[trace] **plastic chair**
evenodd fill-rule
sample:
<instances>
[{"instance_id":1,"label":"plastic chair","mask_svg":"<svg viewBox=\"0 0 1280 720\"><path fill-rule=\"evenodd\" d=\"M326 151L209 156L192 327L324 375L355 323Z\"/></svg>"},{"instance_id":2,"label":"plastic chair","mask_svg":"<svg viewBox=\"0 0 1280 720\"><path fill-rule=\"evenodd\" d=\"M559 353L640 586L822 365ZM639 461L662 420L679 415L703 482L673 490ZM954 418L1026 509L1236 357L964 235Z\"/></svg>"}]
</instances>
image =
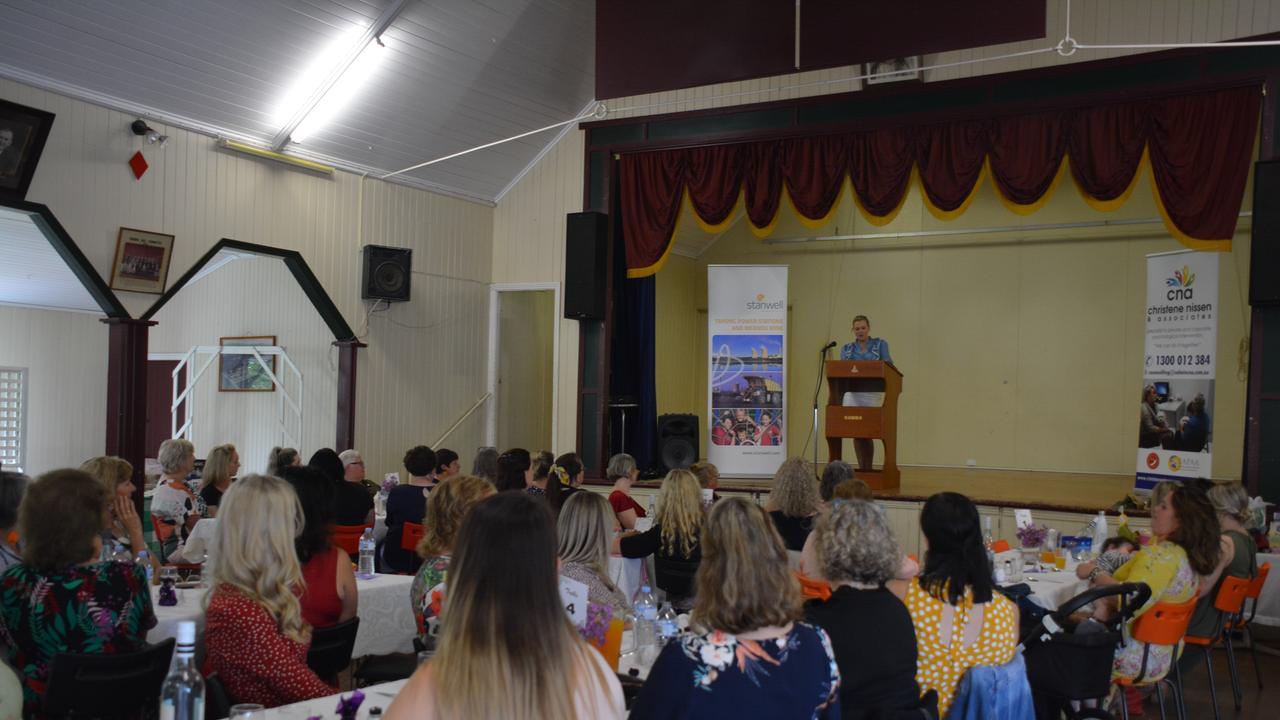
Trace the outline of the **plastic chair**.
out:
<instances>
[{"instance_id":1,"label":"plastic chair","mask_svg":"<svg viewBox=\"0 0 1280 720\"><path fill-rule=\"evenodd\" d=\"M1264 687L1256 653L1256 647L1251 628L1251 624L1256 614L1260 595L1268 577L1270 569L1270 563L1264 563L1259 569L1257 574L1250 583L1246 593L1246 600L1252 600L1252 604L1248 619L1244 617L1242 610L1236 618L1228 619L1225 627L1225 631L1229 639L1231 633L1239 629L1248 634L1249 646L1259 689ZM1234 663L1234 649L1231 648L1232 659Z\"/></svg>"},{"instance_id":2,"label":"plastic chair","mask_svg":"<svg viewBox=\"0 0 1280 720\"><path fill-rule=\"evenodd\" d=\"M1241 698L1235 666L1234 655L1231 650L1229 633L1223 633L1225 619L1241 613L1250 580L1232 576L1225 576L1213 603L1219 614L1214 631L1206 636L1186 635L1184 639L1185 643L1202 647L1208 674L1210 693L1214 711L1215 720L1220 720L1211 656L1213 646L1219 638L1225 637L1228 648L1228 660L1231 671L1233 694L1236 710L1241 709Z\"/></svg>"},{"instance_id":3,"label":"plastic chair","mask_svg":"<svg viewBox=\"0 0 1280 720\"><path fill-rule=\"evenodd\" d=\"M170 638L138 652L109 654L79 654L59 653L54 656L43 700L42 713L47 716L132 717L157 706L162 683L168 672L176 640Z\"/></svg>"},{"instance_id":4,"label":"plastic chair","mask_svg":"<svg viewBox=\"0 0 1280 720\"><path fill-rule=\"evenodd\" d=\"M1184 637L1199 597L1198 594L1186 602L1177 604L1161 602L1156 604L1135 619L1130 634L1133 639L1145 644L1143 658L1138 675L1134 679L1118 678L1115 682L1123 687L1155 684L1162 717L1164 713L1164 698L1163 687L1159 682L1164 678L1148 679L1146 673L1152 645L1172 646L1176 648ZM1185 707L1181 693L1182 684L1175 657L1171 663L1177 680L1172 686L1177 714L1181 720L1186 720ZM1128 704L1122 700L1120 704L1122 718L1129 720Z\"/></svg>"},{"instance_id":5,"label":"plastic chair","mask_svg":"<svg viewBox=\"0 0 1280 720\"><path fill-rule=\"evenodd\" d=\"M802 598L806 600L814 599L824 601L828 600L831 596L832 592L830 584L826 581L810 578L796 570L792 572L797 579L800 586Z\"/></svg>"},{"instance_id":6,"label":"plastic chair","mask_svg":"<svg viewBox=\"0 0 1280 720\"><path fill-rule=\"evenodd\" d=\"M419 542L425 536L425 526L422 524L406 522L402 527L400 548L404 550L411 551L415 551Z\"/></svg>"},{"instance_id":7,"label":"plastic chair","mask_svg":"<svg viewBox=\"0 0 1280 720\"><path fill-rule=\"evenodd\" d=\"M216 671L205 678L206 691L205 704L205 717L215 720L228 717L232 703L230 697Z\"/></svg>"},{"instance_id":8,"label":"plastic chair","mask_svg":"<svg viewBox=\"0 0 1280 720\"><path fill-rule=\"evenodd\" d=\"M334 525L333 543L350 556L358 556L360 539L366 529L371 529L373 525Z\"/></svg>"},{"instance_id":9,"label":"plastic chair","mask_svg":"<svg viewBox=\"0 0 1280 720\"><path fill-rule=\"evenodd\" d=\"M338 674L349 666L359 625L359 616L326 628L317 628L313 630L310 648L307 655L307 664L321 679L333 685Z\"/></svg>"}]
</instances>

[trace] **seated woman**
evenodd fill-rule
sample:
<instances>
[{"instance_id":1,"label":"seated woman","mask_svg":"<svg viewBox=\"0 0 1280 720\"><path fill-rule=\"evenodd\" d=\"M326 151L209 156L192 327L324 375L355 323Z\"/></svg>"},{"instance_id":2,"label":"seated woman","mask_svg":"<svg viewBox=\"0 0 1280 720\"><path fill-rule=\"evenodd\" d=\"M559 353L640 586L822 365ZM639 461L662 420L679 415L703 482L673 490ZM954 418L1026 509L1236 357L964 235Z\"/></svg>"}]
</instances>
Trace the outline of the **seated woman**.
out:
<instances>
[{"instance_id":1,"label":"seated woman","mask_svg":"<svg viewBox=\"0 0 1280 720\"><path fill-rule=\"evenodd\" d=\"M497 466L497 478L494 484L498 492L511 491L525 491L532 483L534 471L531 455L528 450L521 448L514 448L506 451L498 457Z\"/></svg>"},{"instance_id":2,"label":"seated woman","mask_svg":"<svg viewBox=\"0 0 1280 720\"><path fill-rule=\"evenodd\" d=\"M904 557L881 508L863 500L851 500L836 505L819 519L811 538L824 577L832 584L832 594L825 602L815 601L806 604L805 619L829 633L842 678L840 697L844 720L893 717L895 713L925 707L936 713L936 697L932 697L922 706L917 681L916 636L911 617L903 603L884 586L897 575Z\"/></svg>"},{"instance_id":3,"label":"seated woman","mask_svg":"<svg viewBox=\"0 0 1280 720\"><path fill-rule=\"evenodd\" d=\"M551 475L556 478L559 484L559 507L553 509L558 513L570 496L582 491L581 486L585 479L585 469L576 453L567 453L558 457L551 469Z\"/></svg>"},{"instance_id":4,"label":"seated woman","mask_svg":"<svg viewBox=\"0 0 1280 720\"><path fill-rule=\"evenodd\" d=\"M160 562L149 551L144 539L143 526L135 508L133 497L137 489L132 480L133 465L121 458L113 456L99 456L86 461L79 469L93 477L109 492L110 514L108 527L102 532L103 548L102 561L110 559L117 544L122 546L132 554L135 560L148 562L154 571L160 570Z\"/></svg>"},{"instance_id":5,"label":"seated woman","mask_svg":"<svg viewBox=\"0 0 1280 720\"><path fill-rule=\"evenodd\" d=\"M0 473L0 575L11 566L21 563L21 552L18 546L17 520L19 508L26 489L30 482L28 477L20 473L5 471Z\"/></svg>"},{"instance_id":6,"label":"seated woman","mask_svg":"<svg viewBox=\"0 0 1280 720\"><path fill-rule=\"evenodd\" d=\"M429 648L433 645L443 597L445 579L449 569L456 537L465 516L477 503L495 493L495 489L489 481L473 476L456 475L438 484L427 499L424 521L425 533L417 548L417 553L423 561L410 588L412 608L420 638Z\"/></svg>"},{"instance_id":7,"label":"seated woman","mask_svg":"<svg viewBox=\"0 0 1280 720\"><path fill-rule=\"evenodd\" d=\"M668 473L661 486L657 511L652 527L644 533L622 536L619 545L621 556L628 558L641 558L653 554L655 558L655 584L667 593L669 599L676 608L683 610L692 607L694 587L693 581L702 558L700 543L705 515L702 509L700 487L695 477L690 471L677 469Z\"/></svg>"},{"instance_id":8,"label":"seated woman","mask_svg":"<svg viewBox=\"0 0 1280 720\"><path fill-rule=\"evenodd\" d=\"M479 447L473 460L472 476L479 477L495 484L498 476L498 469L497 462L499 454L495 447L488 446Z\"/></svg>"},{"instance_id":9,"label":"seated woman","mask_svg":"<svg viewBox=\"0 0 1280 720\"><path fill-rule=\"evenodd\" d=\"M195 462L194 446L189 440L179 438L166 440L159 447L158 459L164 474L154 491L150 512L153 517L156 536L160 544L161 562L165 561L181 547L190 530L202 516L199 507L199 500L187 485L186 478L194 468Z\"/></svg>"},{"instance_id":10,"label":"seated woman","mask_svg":"<svg viewBox=\"0 0 1280 720\"><path fill-rule=\"evenodd\" d=\"M630 601L609 578L608 567L609 550L615 521L609 504L603 496L593 492L581 492L573 495L565 504L557 520L558 552L561 561L560 574L583 583L588 586L588 602L603 606L609 606L613 618L622 618L630 608Z\"/></svg>"},{"instance_id":11,"label":"seated woman","mask_svg":"<svg viewBox=\"0 0 1280 720\"><path fill-rule=\"evenodd\" d=\"M629 492L639 476L639 470L633 457L625 453L620 453L611 457L608 463L606 472L608 481L614 485L608 498L620 525L625 530L635 529L637 519L646 517L646 510L630 496Z\"/></svg>"},{"instance_id":12,"label":"seated woman","mask_svg":"<svg viewBox=\"0 0 1280 720\"><path fill-rule=\"evenodd\" d=\"M715 464L708 462L699 462L692 465L688 468L697 478L703 493L703 505L708 508L712 504L719 501L720 497L715 491L719 486L720 472ZM711 500L706 500L706 490L711 490Z\"/></svg>"},{"instance_id":13,"label":"seated woman","mask_svg":"<svg viewBox=\"0 0 1280 720\"><path fill-rule=\"evenodd\" d=\"M156 624L145 572L138 564L100 561L103 523L108 514L109 496L105 488L85 472L70 469L53 471L42 476L28 487L19 512L18 527L24 543L21 563L9 568L0 578L0 647L7 647L9 665L22 675L25 715L40 713L40 703L54 656L60 653L129 653L146 648L146 632Z\"/></svg>"},{"instance_id":14,"label":"seated woman","mask_svg":"<svg viewBox=\"0 0 1280 720\"><path fill-rule=\"evenodd\" d=\"M215 447L210 451L201 474L200 495L206 506L205 517L215 518L222 496L238 474L240 467L240 458L234 445L228 443Z\"/></svg>"},{"instance_id":15,"label":"seated woman","mask_svg":"<svg viewBox=\"0 0 1280 720\"><path fill-rule=\"evenodd\" d=\"M563 501L561 495L561 486L559 482L551 482L551 471L555 464L555 456L549 451L543 450L532 456L532 477L529 486L525 488L526 492L537 497L544 498L554 513L558 513Z\"/></svg>"},{"instance_id":16,"label":"seated woman","mask_svg":"<svg viewBox=\"0 0 1280 720\"><path fill-rule=\"evenodd\" d=\"M801 458L792 457L782 463L775 475L772 489L765 507L789 550L798 552L802 550L820 506L820 498L810 463Z\"/></svg>"},{"instance_id":17,"label":"seated woman","mask_svg":"<svg viewBox=\"0 0 1280 720\"><path fill-rule=\"evenodd\" d=\"M819 484L819 494L823 503L829 503L833 499L835 488L843 482L854 479L855 473L852 466L841 460L831 460L824 468Z\"/></svg>"},{"instance_id":18,"label":"seated woman","mask_svg":"<svg viewBox=\"0 0 1280 720\"><path fill-rule=\"evenodd\" d=\"M715 504L707 516L702 562L697 573L697 592L690 625L700 630L682 634L664 648L654 664L630 714L632 719L685 717L800 718L838 718L840 676L826 632L798 621L802 615L799 592L789 570L787 553L775 528L762 510L745 498L732 497Z\"/></svg>"},{"instance_id":19,"label":"seated woman","mask_svg":"<svg viewBox=\"0 0 1280 720\"><path fill-rule=\"evenodd\" d=\"M460 463L458 453L450 449L445 448L441 448L435 451L436 459L436 465L434 473L435 479L438 482L454 476L460 474Z\"/></svg>"},{"instance_id":20,"label":"seated woman","mask_svg":"<svg viewBox=\"0 0 1280 720\"><path fill-rule=\"evenodd\" d=\"M448 599L436 654L412 676L386 712L387 720L425 720L435 718L501 718L511 720L554 718L624 718L623 696L616 676L597 651L582 641L565 614L556 577L556 539L552 515L545 504L523 492L505 492L478 503L462 522L449 577Z\"/></svg>"},{"instance_id":21,"label":"seated woman","mask_svg":"<svg viewBox=\"0 0 1280 720\"><path fill-rule=\"evenodd\" d=\"M916 631L917 645L917 680L922 692L937 691L939 717L945 717L963 675L973 666L1002 666L1013 660L1018 638L1018 610L1013 603L993 590L992 575L984 547L977 509L966 496L951 491L932 495L923 506L920 521L928 546L922 575L909 582L892 581L888 587L904 599Z\"/></svg>"},{"instance_id":22,"label":"seated woman","mask_svg":"<svg viewBox=\"0 0 1280 720\"><path fill-rule=\"evenodd\" d=\"M318 470L333 483L335 490L335 501L334 520L335 524L345 526L373 526L375 518L375 510L373 498L365 489L359 479L347 481L347 467L337 452L329 448L322 448L314 453L308 461L308 465ZM360 466L355 466L354 474L360 470Z\"/></svg>"},{"instance_id":23,"label":"seated woman","mask_svg":"<svg viewBox=\"0 0 1280 720\"><path fill-rule=\"evenodd\" d=\"M1240 483L1215 484L1206 494L1217 516L1221 531L1219 557L1214 573L1202 579L1200 596L1187 631L1188 635L1209 637L1216 631L1221 613L1214 606L1214 601L1226 576L1252 580L1257 574L1257 546L1248 533L1245 525L1250 521L1249 496ZM1203 645L1186 645L1179 661L1184 673L1202 657Z\"/></svg>"},{"instance_id":24,"label":"seated woman","mask_svg":"<svg viewBox=\"0 0 1280 720\"><path fill-rule=\"evenodd\" d=\"M409 475L408 480L391 489L386 502L386 537L381 547L382 565L389 572L417 573L421 560L413 550L406 550L402 546L405 523L422 524L428 493L436 484L435 470L437 463L436 453L428 446L417 446L407 451L402 462Z\"/></svg>"},{"instance_id":25,"label":"seated woman","mask_svg":"<svg viewBox=\"0 0 1280 720\"><path fill-rule=\"evenodd\" d=\"M330 627L355 616L358 608L358 595L354 573L347 554L332 542L334 485L318 471L311 467L297 466L280 469L280 477L290 484L297 496L303 512L304 524L294 543L304 582L299 599L303 621L315 628Z\"/></svg>"},{"instance_id":26,"label":"seated woman","mask_svg":"<svg viewBox=\"0 0 1280 720\"><path fill-rule=\"evenodd\" d=\"M267 475L279 476L280 472L286 467L297 466L301 465L301 458L299 453L296 449L288 447L274 447L269 454L267 470Z\"/></svg>"},{"instance_id":27,"label":"seated woman","mask_svg":"<svg viewBox=\"0 0 1280 720\"><path fill-rule=\"evenodd\" d=\"M217 671L230 698L236 703L256 703L271 707L333 694L337 690L323 682L306 664L312 628L304 621L296 591L304 582L294 544L306 521L298 497L288 483L276 477L250 474L234 483L222 499L224 512L216 531L218 550L210 564L210 590L206 598L205 675Z\"/></svg>"}]
</instances>

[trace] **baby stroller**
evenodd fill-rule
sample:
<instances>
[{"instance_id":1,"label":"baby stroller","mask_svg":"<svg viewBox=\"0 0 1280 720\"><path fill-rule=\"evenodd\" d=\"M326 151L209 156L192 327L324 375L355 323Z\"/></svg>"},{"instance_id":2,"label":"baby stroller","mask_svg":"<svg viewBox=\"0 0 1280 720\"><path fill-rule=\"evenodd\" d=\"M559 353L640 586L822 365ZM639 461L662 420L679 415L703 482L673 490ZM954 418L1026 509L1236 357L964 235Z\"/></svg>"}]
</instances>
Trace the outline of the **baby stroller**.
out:
<instances>
[{"instance_id":1,"label":"baby stroller","mask_svg":"<svg viewBox=\"0 0 1280 720\"><path fill-rule=\"evenodd\" d=\"M1123 642L1121 628L1150 597L1150 588L1141 582L1095 587L1078 595L1065 603L1055 611L1044 615L1036 627L1023 638L1024 658L1036 708L1037 720L1056 720L1061 712L1073 720L1084 718L1113 718L1104 708L1073 708L1072 702L1107 698L1111 688L1113 659L1116 650ZM1098 632L1077 633L1070 615L1094 602L1107 597L1119 597L1119 613Z\"/></svg>"}]
</instances>

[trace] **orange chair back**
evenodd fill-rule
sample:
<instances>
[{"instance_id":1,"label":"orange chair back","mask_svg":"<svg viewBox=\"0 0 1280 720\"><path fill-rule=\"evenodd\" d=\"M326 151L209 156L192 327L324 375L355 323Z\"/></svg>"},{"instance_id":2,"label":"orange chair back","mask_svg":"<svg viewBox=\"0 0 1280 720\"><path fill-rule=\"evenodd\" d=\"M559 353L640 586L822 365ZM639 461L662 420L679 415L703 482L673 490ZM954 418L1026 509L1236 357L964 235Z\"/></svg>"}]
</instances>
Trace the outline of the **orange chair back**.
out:
<instances>
[{"instance_id":1,"label":"orange chair back","mask_svg":"<svg viewBox=\"0 0 1280 720\"><path fill-rule=\"evenodd\" d=\"M418 544L425 534L425 525L414 523L405 523L402 530L401 539L401 549L409 551L414 551Z\"/></svg>"},{"instance_id":2,"label":"orange chair back","mask_svg":"<svg viewBox=\"0 0 1280 720\"><path fill-rule=\"evenodd\" d=\"M1235 614L1241 612L1247 593L1252 581L1248 579L1231 576L1225 576L1214 602L1214 607L1219 611L1230 614Z\"/></svg>"},{"instance_id":3,"label":"orange chair back","mask_svg":"<svg viewBox=\"0 0 1280 720\"><path fill-rule=\"evenodd\" d=\"M1245 597L1256 601L1260 596L1262 589L1266 582L1271 567L1269 562L1262 565L1254 579L1249 584Z\"/></svg>"},{"instance_id":4,"label":"orange chair back","mask_svg":"<svg viewBox=\"0 0 1280 720\"><path fill-rule=\"evenodd\" d=\"M992 551L996 553L1004 552L1010 550L1010 545L1008 541L1001 539L993 542L992 547Z\"/></svg>"},{"instance_id":5,"label":"orange chair back","mask_svg":"<svg viewBox=\"0 0 1280 720\"><path fill-rule=\"evenodd\" d=\"M813 599L824 601L829 599L832 593L830 585L827 581L810 578L794 570L794 575L799 580L802 597L806 600Z\"/></svg>"},{"instance_id":6,"label":"orange chair back","mask_svg":"<svg viewBox=\"0 0 1280 720\"><path fill-rule=\"evenodd\" d=\"M359 540L366 528L371 528L371 525L335 525L333 539L335 544L349 555L357 555L359 552Z\"/></svg>"},{"instance_id":7,"label":"orange chair back","mask_svg":"<svg viewBox=\"0 0 1280 720\"><path fill-rule=\"evenodd\" d=\"M1177 645L1184 637L1198 599L1198 595L1189 601L1179 604L1159 602L1135 619L1131 633L1135 640L1154 645Z\"/></svg>"}]
</instances>

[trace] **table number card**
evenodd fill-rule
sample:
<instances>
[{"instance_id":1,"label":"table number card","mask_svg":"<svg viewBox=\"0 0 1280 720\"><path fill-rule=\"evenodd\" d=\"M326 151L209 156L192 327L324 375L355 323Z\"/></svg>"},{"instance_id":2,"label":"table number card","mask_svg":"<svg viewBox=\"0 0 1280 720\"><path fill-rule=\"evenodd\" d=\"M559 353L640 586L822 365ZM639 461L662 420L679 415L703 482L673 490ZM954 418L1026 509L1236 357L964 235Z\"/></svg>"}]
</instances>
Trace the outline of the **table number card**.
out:
<instances>
[{"instance_id":1,"label":"table number card","mask_svg":"<svg viewBox=\"0 0 1280 720\"><path fill-rule=\"evenodd\" d=\"M562 602L573 623L577 628L585 625L587 620L588 588L586 584L561 575L559 582L559 586Z\"/></svg>"},{"instance_id":2,"label":"table number card","mask_svg":"<svg viewBox=\"0 0 1280 720\"><path fill-rule=\"evenodd\" d=\"M1019 529L1027 527L1033 524L1032 516L1030 509L1015 509L1014 513L1016 526Z\"/></svg>"}]
</instances>

